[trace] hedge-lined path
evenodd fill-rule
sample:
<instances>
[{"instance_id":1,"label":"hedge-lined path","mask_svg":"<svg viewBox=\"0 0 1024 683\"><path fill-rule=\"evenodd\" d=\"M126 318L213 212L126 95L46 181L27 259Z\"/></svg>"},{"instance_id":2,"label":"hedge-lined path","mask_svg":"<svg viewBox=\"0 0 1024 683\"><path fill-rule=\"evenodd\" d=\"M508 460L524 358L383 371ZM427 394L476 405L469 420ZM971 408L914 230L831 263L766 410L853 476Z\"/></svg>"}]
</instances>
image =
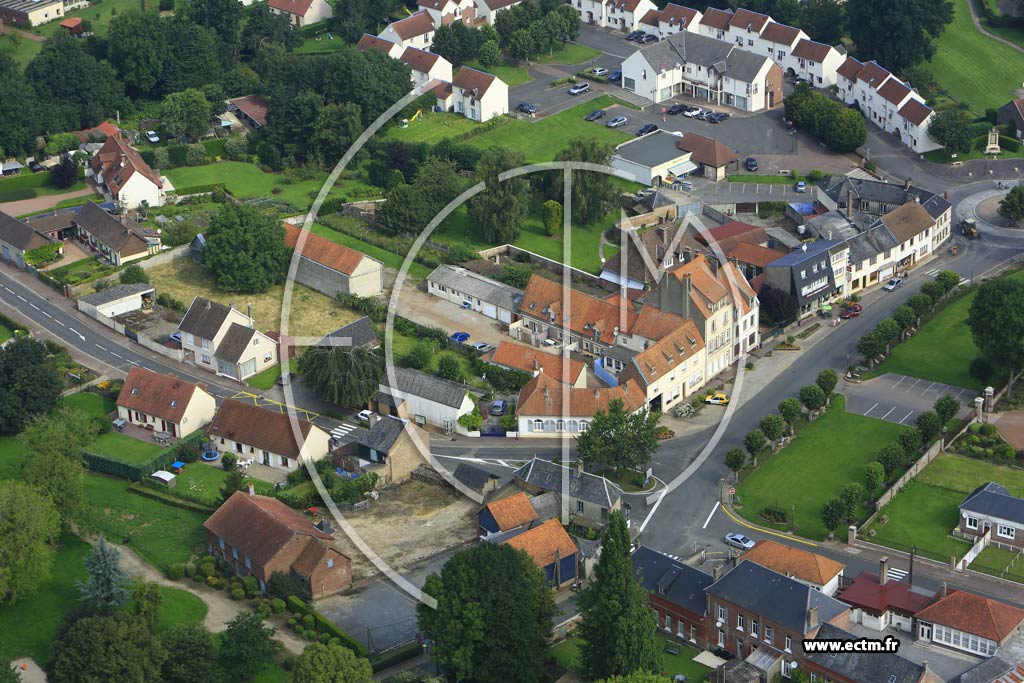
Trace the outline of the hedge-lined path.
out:
<instances>
[{"instance_id":1,"label":"hedge-lined path","mask_svg":"<svg viewBox=\"0 0 1024 683\"><path fill-rule=\"evenodd\" d=\"M91 186L82 189L60 194L43 195L29 199L0 203L0 211L12 216L19 216L55 207L61 201L96 194ZM97 197L97 201L102 201L102 197Z\"/></svg>"},{"instance_id":2,"label":"hedge-lined path","mask_svg":"<svg viewBox=\"0 0 1024 683\"><path fill-rule=\"evenodd\" d=\"M240 613L249 611L248 601L232 601L224 592L218 591L198 589L192 580L172 581L161 572L144 561L128 547L111 543L121 552L121 567L132 577L138 577L161 585L185 590L197 596L207 605L208 609L204 622L207 629L214 633L224 631L228 622ZM285 649L289 654L300 655L308 643L289 631L281 628L276 628L275 638L283 643Z\"/></svg>"}]
</instances>

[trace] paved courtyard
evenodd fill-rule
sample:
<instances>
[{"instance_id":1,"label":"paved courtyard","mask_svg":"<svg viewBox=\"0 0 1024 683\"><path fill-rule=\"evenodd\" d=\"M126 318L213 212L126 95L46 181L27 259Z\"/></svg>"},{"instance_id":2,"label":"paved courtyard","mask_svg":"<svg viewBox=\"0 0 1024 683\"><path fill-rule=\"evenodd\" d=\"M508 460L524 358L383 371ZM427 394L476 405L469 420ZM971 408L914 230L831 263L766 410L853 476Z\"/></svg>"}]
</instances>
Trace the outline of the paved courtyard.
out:
<instances>
[{"instance_id":1,"label":"paved courtyard","mask_svg":"<svg viewBox=\"0 0 1024 683\"><path fill-rule=\"evenodd\" d=\"M970 405L977 393L973 390L892 373L888 373L859 384L842 383L838 390L846 396L846 411L907 426L913 426L919 414L931 410L936 400L944 394L953 395L962 405L961 416L971 411Z\"/></svg>"}]
</instances>

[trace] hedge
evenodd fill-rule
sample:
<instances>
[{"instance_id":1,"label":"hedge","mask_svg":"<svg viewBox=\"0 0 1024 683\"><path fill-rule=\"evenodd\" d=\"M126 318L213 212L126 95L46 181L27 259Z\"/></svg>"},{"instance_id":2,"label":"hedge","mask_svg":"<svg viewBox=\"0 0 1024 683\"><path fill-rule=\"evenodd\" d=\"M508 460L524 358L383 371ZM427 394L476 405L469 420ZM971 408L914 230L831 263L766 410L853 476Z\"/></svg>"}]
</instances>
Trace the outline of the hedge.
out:
<instances>
[{"instance_id":1,"label":"hedge","mask_svg":"<svg viewBox=\"0 0 1024 683\"><path fill-rule=\"evenodd\" d=\"M164 485L143 480L129 484L128 490L140 496L154 500L182 510L209 515L214 512L215 508L181 498L169 493L169 489L159 490Z\"/></svg>"},{"instance_id":2,"label":"hedge","mask_svg":"<svg viewBox=\"0 0 1024 683\"><path fill-rule=\"evenodd\" d=\"M161 452L147 463L137 464L126 463L103 455L87 451L83 453L83 458L87 467L91 470L136 482L141 480L158 470L167 467L178 459L184 448L190 447L203 437L202 431L197 431Z\"/></svg>"},{"instance_id":3,"label":"hedge","mask_svg":"<svg viewBox=\"0 0 1024 683\"><path fill-rule=\"evenodd\" d=\"M368 657L369 652L365 646L330 621L295 595L287 597L287 607L290 612L301 616L312 615L318 633L327 633L339 640L341 645L349 649L359 657Z\"/></svg>"},{"instance_id":4,"label":"hedge","mask_svg":"<svg viewBox=\"0 0 1024 683\"><path fill-rule=\"evenodd\" d=\"M226 187L225 183L209 183L211 184L206 184L175 188L175 192L178 197L200 194L211 193L218 190L226 191Z\"/></svg>"},{"instance_id":5,"label":"hedge","mask_svg":"<svg viewBox=\"0 0 1024 683\"><path fill-rule=\"evenodd\" d=\"M397 646L385 652L378 658L374 658L371 662L372 669L375 673L391 667L417 656L423 651L423 647L418 641L410 641L410 642Z\"/></svg>"},{"instance_id":6,"label":"hedge","mask_svg":"<svg viewBox=\"0 0 1024 683\"><path fill-rule=\"evenodd\" d=\"M8 328L13 331L17 331L20 330L24 331L26 330L25 326L4 315L0 312L0 325Z\"/></svg>"}]
</instances>

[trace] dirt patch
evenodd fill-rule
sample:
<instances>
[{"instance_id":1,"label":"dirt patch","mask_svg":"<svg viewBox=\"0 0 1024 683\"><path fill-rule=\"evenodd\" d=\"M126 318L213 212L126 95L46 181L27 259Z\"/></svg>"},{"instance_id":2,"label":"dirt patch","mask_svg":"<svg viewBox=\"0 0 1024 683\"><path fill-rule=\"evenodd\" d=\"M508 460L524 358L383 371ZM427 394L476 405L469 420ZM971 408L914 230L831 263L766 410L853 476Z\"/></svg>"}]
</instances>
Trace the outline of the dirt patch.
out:
<instances>
[{"instance_id":1,"label":"dirt patch","mask_svg":"<svg viewBox=\"0 0 1024 683\"><path fill-rule=\"evenodd\" d=\"M367 510L346 514L346 518L363 540L391 566L401 571L445 550L459 545L476 537L475 504L451 491L442 487L418 481L410 481L400 486L383 491L378 499ZM335 546L352 560L353 580L360 581L378 573L375 567L359 552L351 541L339 533Z\"/></svg>"},{"instance_id":2,"label":"dirt patch","mask_svg":"<svg viewBox=\"0 0 1024 683\"><path fill-rule=\"evenodd\" d=\"M1017 410L999 414L997 424L999 434L1012 446L1019 451L1024 450L1024 410Z\"/></svg>"}]
</instances>

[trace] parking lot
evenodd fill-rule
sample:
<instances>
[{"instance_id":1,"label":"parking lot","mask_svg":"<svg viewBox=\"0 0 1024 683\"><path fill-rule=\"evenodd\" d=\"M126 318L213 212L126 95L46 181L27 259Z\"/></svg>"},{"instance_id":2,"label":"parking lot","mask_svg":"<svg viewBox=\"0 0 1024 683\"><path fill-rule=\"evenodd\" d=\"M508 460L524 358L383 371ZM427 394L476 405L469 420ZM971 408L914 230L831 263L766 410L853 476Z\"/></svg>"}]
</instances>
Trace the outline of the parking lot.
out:
<instances>
[{"instance_id":1,"label":"parking lot","mask_svg":"<svg viewBox=\"0 0 1024 683\"><path fill-rule=\"evenodd\" d=\"M945 394L953 395L963 405L961 415L966 414L972 409L968 406L977 395L976 391L932 381L892 373L888 373L859 384L844 384L840 389L846 397L846 407L848 412L913 427L919 414L931 410L936 400Z\"/></svg>"}]
</instances>

